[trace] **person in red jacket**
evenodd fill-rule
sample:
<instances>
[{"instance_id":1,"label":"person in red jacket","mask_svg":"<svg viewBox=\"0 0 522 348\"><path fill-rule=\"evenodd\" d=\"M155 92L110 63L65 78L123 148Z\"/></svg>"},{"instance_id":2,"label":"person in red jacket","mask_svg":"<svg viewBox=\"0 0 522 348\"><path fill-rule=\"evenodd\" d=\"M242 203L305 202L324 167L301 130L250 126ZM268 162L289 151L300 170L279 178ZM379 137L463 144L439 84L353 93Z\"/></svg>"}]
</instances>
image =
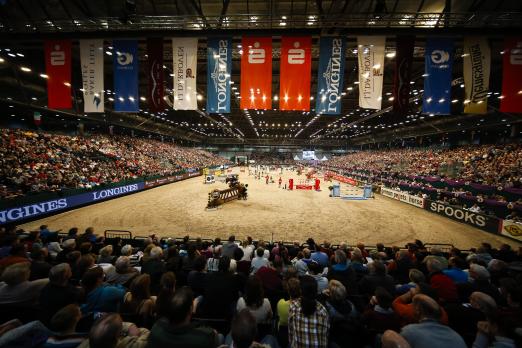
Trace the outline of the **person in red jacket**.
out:
<instances>
[{"instance_id":1,"label":"person in red jacket","mask_svg":"<svg viewBox=\"0 0 522 348\"><path fill-rule=\"evenodd\" d=\"M453 280L442 272L444 268L441 262L436 259L430 259L427 263L427 267L429 274L430 286L438 293L439 299L443 302L455 302L458 298L458 293L457 288Z\"/></svg>"}]
</instances>

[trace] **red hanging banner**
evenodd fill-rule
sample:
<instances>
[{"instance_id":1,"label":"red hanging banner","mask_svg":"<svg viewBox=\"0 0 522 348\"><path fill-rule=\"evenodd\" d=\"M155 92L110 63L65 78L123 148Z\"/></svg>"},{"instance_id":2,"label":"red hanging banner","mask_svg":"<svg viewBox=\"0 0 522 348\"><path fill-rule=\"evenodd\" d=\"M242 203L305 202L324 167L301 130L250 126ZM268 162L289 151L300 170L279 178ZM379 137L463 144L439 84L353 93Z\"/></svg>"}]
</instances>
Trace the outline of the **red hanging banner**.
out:
<instances>
[{"instance_id":1,"label":"red hanging banner","mask_svg":"<svg viewBox=\"0 0 522 348\"><path fill-rule=\"evenodd\" d=\"M309 111L310 107L311 62L311 51L312 37L282 37L281 48L280 77L280 90L279 101L280 109L286 111L290 110Z\"/></svg>"},{"instance_id":2,"label":"red hanging banner","mask_svg":"<svg viewBox=\"0 0 522 348\"><path fill-rule=\"evenodd\" d=\"M272 37L243 37L242 42L241 75L240 88L241 100L240 105L241 109L270 109L272 106L271 100L272 74Z\"/></svg>"},{"instance_id":3,"label":"red hanging banner","mask_svg":"<svg viewBox=\"0 0 522 348\"><path fill-rule=\"evenodd\" d=\"M71 41L67 40L47 40L44 45L46 69L48 97L48 108L57 109L65 109L72 108L71 91Z\"/></svg>"},{"instance_id":4,"label":"red hanging banner","mask_svg":"<svg viewBox=\"0 0 522 348\"><path fill-rule=\"evenodd\" d=\"M522 37L516 38L507 38L504 44L503 65L502 98L500 104L500 111L510 113L522 113Z\"/></svg>"},{"instance_id":5,"label":"red hanging banner","mask_svg":"<svg viewBox=\"0 0 522 348\"><path fill-rule=\"evenodd\" d=\"M147 41L147 46L148 64L147 68L148 82L148 100L149 110L152 112L159 112L164 110L164 95L163 72L163 38L149 38Z\"/></svg>"}]
</instances>

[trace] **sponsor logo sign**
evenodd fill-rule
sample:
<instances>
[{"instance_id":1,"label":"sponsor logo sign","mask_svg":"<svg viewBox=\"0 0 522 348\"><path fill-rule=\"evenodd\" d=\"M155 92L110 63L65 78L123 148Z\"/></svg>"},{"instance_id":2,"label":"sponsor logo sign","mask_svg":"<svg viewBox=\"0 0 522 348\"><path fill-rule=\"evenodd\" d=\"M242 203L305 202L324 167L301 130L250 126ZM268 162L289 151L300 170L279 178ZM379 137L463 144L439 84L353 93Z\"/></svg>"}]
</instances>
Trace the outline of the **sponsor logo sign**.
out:
<instances>
[{"instance_id":1,"label":"sponsor logo sign","mask_svg":"<svg viewBox=\"0 0 522 348\"><path fill-rule=\"evenodd\" d=\"M522 223L518 222L515 222L511 220L504 220L503 219L502 224L501 234L510 238L512 238L522 242Z\"/></svg>"},{"instance_id":2,"label":"sponsor logo sign","mask_svg":"<svg viewBox=\"0 0 522 348\"><path fill-rule=\"evenodd\" d=\"M316 113L335 115L340 114L341 110L341 94L343 90L345 59L345 39L340 37L322 37L320 40L320 56L318 74L318 91L316 99Z\"/></svg>"},{"instance_id":3,"label":"sponsor logo sign","mask_svg":"<svg viewBox=\"0 0 522 348\"><path fill-rule=\"evenodd\" d=\"M500 224L500 220L498 218L477 213L469 211L459 207L445 204L426 199L424 208L429 211L452 219L475 227L492 233L498 233Z\"/></svg>"},{"instance_id":4,"label":"sponsor logo sign","mask_svg":"<svg viewBox=\"0 0 522 348\"><path fill-rule=\"evenodd\" d=\"M80 40L80 56L84 102L84 112L104 112L104 81L103 40L95 39L97 40Z\"/></svg>"},{"instance_id":5,"label":"sponsor logo sign","mask_svg":"<svg viewBox=\"0 0 522 348\"><path fill-rule=\"evenodd\" d=\"M416 196L412 195L399 191L393 190L383 187L381 187L381 194L387 197L403 202L413 205L420 208L424 208L424 199L421 197Z\"/></svg>"},{"instance_id":6,"label":"sponsor logo sign","mask_svg":"<svg viewBox=\"0 0 522 348\"><path fill-rule=\"evenodd\" d=\"M207 113L230 113L231 87L230 83L231 79L232 61L232 47L230 38L208 38L208 52L207 59L208 63L207 72Z\"/></svg>"},{"instance_id":7,"label":"sponsor logo sign","mask_svg":"<svg viewBox=\"0 0 522 348\"><path fill-rule=\"evenodd\" d=\"M428 113L448 115L451 114L451 86L452 80L453 48L453 40L445 38L428 38L426 43L425 56L424 91L423 98L423 113Z\"/></svg>"}]
</instances>

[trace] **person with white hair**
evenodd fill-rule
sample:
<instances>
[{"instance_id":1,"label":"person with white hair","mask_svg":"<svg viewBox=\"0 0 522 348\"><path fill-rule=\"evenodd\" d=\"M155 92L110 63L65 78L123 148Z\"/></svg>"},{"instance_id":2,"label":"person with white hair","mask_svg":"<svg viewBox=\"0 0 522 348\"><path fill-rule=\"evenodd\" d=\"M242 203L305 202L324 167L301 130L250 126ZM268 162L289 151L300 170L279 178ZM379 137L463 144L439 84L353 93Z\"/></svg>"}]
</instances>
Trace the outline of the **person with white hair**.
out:
<instances>
[{"instance_id":1,"label":"person with white hair","mask_svg":"<svg viewBox=\"0 0 522 348\"><path fill-rule=\"evenodd\" d=\"M141 270L141 274L149 274L151 278L151 290L153 294L156 294L159 289L161 277L166 270L165 262L162 260L163 254L163 250L159 247L155 246L150 250L150 254L147 260L143 262Z\"/></svg>"},{"instance_id":2,"label":"person with white hair","mask_svg":"<svg viewBox=\"0 0 522 348\"><path fill-rule=\"evenodd\" d=\"M470 281L465 289L467 290L466 294L470 294L473 292L481 292L491 296L498 304L501 297L498 289L490 281L490 272L483 266L475 263L471 263L469 271Z\"/></svg>"},{"instance_id":3,"label":"person with white hair","mask_svg":"<svg viewBox=\"0 0 522 348\"><path fill-rule=\"evenodd\" d=\"M128 256L120 256L116 261L114 267L112 267L107 271L106 282L112 285L122 285L128 287L130 283L139 273L137 269L131 266L130 259Z\"/></svg>"},{"instance_id":4,"label":"person with white hair","mask_svg":"<svg viewBox=\"0 0 522 348\"><path fill-rule=\"evenodd\" d=\"M121 248L120 252L121 256L125 256L129 257L130 263L130 265L134 267L138 265L142 256L138 253L134 253L133 254L134 250L132 246L133 245L127 244Z\"/></svg>"},{"instance_id":5,"label":"person with white hair","mask_svg":"<svg viewBox=\"0 0 522 348\"><path fill-rule=\"evenodd\" d=\"M30 273L30 263L17 263L7 267L3 272L1 276L0 289L0 305L25 305L30 306L38 303L39 295L41 290L49 281L49 279L40 279L32 281L29 281Z\"/></svg>"},{"instance_id":6,"label":"person with white hair","mask_svg":"<svg viewBox=\"0 0 522 348\"><path fill-rule=\"evenodd\" d=\"M75 239L68 239L64 241L63 241L61 250L56 256L56 257L55 261L59 263L67 262L68 254L72 252L76 249L77 244Z\"/></svg>"},{"instance_id":7,"label":"person with white hair","mask_svg":"<svg viewBox=\"0 0 522 348\"><path fill-rule=\"evenodd\" d=\"M112 245L108 245L100 249L99 254L97 261L98 264L112 264L114 261L115 257L112 255L113 251L113 247Z\"/></svg>"}]
</instances>

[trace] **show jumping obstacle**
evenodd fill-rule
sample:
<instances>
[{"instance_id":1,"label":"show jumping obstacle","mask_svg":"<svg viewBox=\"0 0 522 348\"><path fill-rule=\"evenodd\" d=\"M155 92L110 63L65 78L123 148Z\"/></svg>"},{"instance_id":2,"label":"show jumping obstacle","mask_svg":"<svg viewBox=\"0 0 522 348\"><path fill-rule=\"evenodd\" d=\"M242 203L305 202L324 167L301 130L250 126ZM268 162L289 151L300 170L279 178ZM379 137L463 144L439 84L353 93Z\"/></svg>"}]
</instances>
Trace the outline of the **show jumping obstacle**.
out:
<instances>
[{"instance_id":1,"label":"show jumping obstacle","mask_svg":"<svg viewBox=\"0 0 522 348\"><path fill-rule=\"evenodd\" d=\"M290 178L289 180L288 187L289 190L294 190L294 187L297 190L311 190L320 191L320 180L316 178L313 185L309 183L309 180L299 180L299 183L295 184L295 187L294 185L294 179Z\"/></svg>"},{"instance_id":2,"label":"show jumping obstacle","mask_svg":"<svg viewBox=\"0 0 522 348\"><path fill-rule=\"evenodd\" d=\"M235 200L247 199L247 189L248 185L241 184L238 180L228 180L231 178L227 178L227 183L228 181L230 188L223 190L215 189L208 194L208 201L206 209L215 209L219 206L227 202Z\"/></svg>"},{"instance_id":3,"label":"show jumping obstacle","mask_svg":"<svg viewBox=\"0 0 522 348\"><path fill-rule=\"evenodd\" d=\"M341 183L336 183L331 186L330 197L343 199L348 200L365 200L369 198L374 198L371 185L364 185L362 195L361 197L360 187L350 187L347 189L345 188L341 193Z\"/></svg>"}]
</instances>

